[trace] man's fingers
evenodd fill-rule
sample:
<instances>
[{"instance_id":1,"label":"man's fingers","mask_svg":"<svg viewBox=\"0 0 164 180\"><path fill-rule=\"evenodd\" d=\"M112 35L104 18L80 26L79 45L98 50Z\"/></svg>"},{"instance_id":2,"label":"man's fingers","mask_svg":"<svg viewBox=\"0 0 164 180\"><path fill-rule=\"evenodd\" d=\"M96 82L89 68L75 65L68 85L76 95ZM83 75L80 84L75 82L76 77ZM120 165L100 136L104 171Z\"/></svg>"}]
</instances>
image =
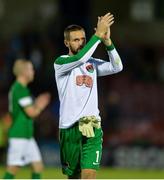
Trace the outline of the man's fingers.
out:
<instances>
[{"instance_id":1,"label":"man's fingers","mask_svg":"<svg viewBox=\"0 0 164 180\"><path fill-rule=\"evenodd\" d=\"M107 13L102 17L106 17L110 15L112 13L109 12Z\"/></svg>"},{"instance_id":2,"label":"man's fingers","mask_svg":"<svg viewBox=\"0 0 164 180\"><path fill-rule=\"evenodd\" d=\"M108 13L104 16L101 16L102 19L105 19L110 17L114 15L110 13Z\"/></svg>"},{"instance_id":3,"label":"man's fingers","mask_svg":"<svg viewBox=\"0 0 164 180\"><path fill-rule=\"evenodd\" d=\"M103 22L103 21L109 24L114 20L114 18L113 14L112 14L108 15L109 16L99 18L99 22Z\"/></svg>"},{"instance_id":4,"label":"man's fingers","mask_svg":"<svg viewBox=\"0 0 164 180\"><path fill-rule=\"evenodd\" d=\"M107 24L110 26L114 23L114 19L112 20Z\"/></svg>"},{"instance_id":5,"label":"man's fingers","mask_svg":"<svg viewBox=\"0 0 164 180\"><path fill-rule=\"evenodd\" d=\"M105 14L107 15L102 16L98 16L98 20L106 20L113 17L113 14L109 13Z\"/></svg>"},{"instance_id":6,"label":"man's fingers","mask_svg":"<svg viewBox=\"0 0 164 180\"><path fill-rule=\"evenodd\" d=\"M110 29L110 26L114 23L114 18L113 14L109 13L108 13L103 16L98 16L98 19L97 28L94 28L94 29L98 35L103 36L101 37L105 36L109 36L107 35L110 34L110 30L109 31L108 28Z\"/></svg>"},{"instance_id":7,"label":"man's fingers","mask_svg":"<svg viewBox=\"0 0 164 180\"><path fill-rule=\"evenodd\" d=\"M114 17L115 16L111 15L106 18L108 19L114 19Z\"/></svg>"},{"instance_id":8,"label":"man's fingers","mask_svg":"<svg viewBox=\"0 0 164 180\"><path fill-rule=\"evenodd\" d=\"M109 18L105 21L110 22L114 20L114 17L111 17Z\"/></svg>"},{"instance_id":9,"label":"man's fingers","mask_svg":"<svg viewBox=\"0 0 164 180\"><path fill-rule=\"evenodd\" d=\"M109 25L110 26L115 22L113 21L111 21Z\"/></svg>"},{"instance_id":10,"label":"man's fingers","mask_svg":"<svg viewBox=\"0 0 164 180\"><path fill-rule=\"evenodd\" d=\"M113 20L114 18L114 16L112 15L109 16L103 19L105 21Z\"/></svg>"}]
</instances>

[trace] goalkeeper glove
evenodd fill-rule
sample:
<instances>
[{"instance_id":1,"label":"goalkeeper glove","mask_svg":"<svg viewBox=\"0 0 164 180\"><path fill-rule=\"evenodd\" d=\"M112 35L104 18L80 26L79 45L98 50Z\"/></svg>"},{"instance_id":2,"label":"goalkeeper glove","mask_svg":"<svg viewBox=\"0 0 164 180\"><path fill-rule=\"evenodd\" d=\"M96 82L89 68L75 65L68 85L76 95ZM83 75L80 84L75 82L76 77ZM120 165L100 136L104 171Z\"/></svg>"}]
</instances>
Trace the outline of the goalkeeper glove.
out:
<instances>
[{"instance_id":1,"label":"goalkeeper glove","mask_svg":"<svg viewBox=\"0 0 164 180\"><path fill-rule=\"evenodd\" d=\"M95 136L94 132L93 127L98 128L100 128L100 122L98 122L95 116L87 116L80 118L79 125L79 131L81 131L83 136L85 136L89 138L89 137L93 137Z\"/></svg>"}]
</instances>

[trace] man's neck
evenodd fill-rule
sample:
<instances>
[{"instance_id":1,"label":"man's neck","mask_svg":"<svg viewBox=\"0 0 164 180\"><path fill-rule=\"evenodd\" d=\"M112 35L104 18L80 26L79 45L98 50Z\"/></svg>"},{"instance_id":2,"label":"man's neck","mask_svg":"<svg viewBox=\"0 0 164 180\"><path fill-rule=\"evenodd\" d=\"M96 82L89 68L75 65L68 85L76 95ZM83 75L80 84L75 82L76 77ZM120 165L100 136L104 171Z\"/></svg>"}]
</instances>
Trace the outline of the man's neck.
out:
<instances>
[{"instance_id":1,"label":"man's neck","mask_svg":"<svg viewBox=\"0 0 164 180\"><path fill-rule=\"evenodd\" d=\"M75 53L70 50L69 50L68 54L69 56L73 56L77 54L78 53Z\"/></svg>"},{"instance_id":2,"label":"man's neck","mask_svg":"<svg viewBox=\"0 0 164 180\"><path fill-rule=\"evenodd\" d=\"M68 54L69 56L73 56L74 55L70 50Z\"/></svg>"},{"instance_id":3,"label":"man's neck","mask_svg":"<svg viewBox=\"0 0 164 180\"><path fill-rule=\"evenodd\" d=\"M28 82L27 81L24 77L17 77L17 79L16 79L18 82L24 86L27 86Z\"/></svg>"}]
</instances>

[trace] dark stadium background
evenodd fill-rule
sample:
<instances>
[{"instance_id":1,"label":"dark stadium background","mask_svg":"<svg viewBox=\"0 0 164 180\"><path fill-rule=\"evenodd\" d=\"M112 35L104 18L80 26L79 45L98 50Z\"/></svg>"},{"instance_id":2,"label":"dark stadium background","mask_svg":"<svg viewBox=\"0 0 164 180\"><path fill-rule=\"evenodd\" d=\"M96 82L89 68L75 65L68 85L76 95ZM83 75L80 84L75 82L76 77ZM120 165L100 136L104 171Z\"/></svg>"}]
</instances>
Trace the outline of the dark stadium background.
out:
<instances>
[{"instance_id":1,"label":"dark stadium background","mask_svg":"<svg viewBox=\"0 0 164 180\"><path fill-rule=\"evenodd\" d=\"M101 112L104 135L104 148L103 152L102 165L108 167L156 169L164 169L164 85L164 35L163 31L164 27L164 0L101 0L33 0L0 0L0 165L4 166L7 144L7 129L10 124L10 120L8 116L8 105L7 98L9 88L14 79L12 72L12 66L16 58L26 58L31 60L34 64L36 71L35 81L30 86L32 92L34 97L44 91L49 91L52 95L52 101L46 110L37 119L35 123L35 136L40 147L46 167L60 167L59 157L58 136L58 115L59 103L54 75L53 63L55 58L60 55L68 52L63 43L63 31L66 26L70 24L78 24L82 26L86 29L87 39L94 33L94 27L96 26L97 16L102 15L109 11L113 13L115 17L115 23L112 28L112 39L122 59L124 67L123 71L118 74L106 77L99 78L98 82L99 92L99 107ZM104 59L108 57L102 45L97 50L93 56Z\"/></svg>"}]
</instances>

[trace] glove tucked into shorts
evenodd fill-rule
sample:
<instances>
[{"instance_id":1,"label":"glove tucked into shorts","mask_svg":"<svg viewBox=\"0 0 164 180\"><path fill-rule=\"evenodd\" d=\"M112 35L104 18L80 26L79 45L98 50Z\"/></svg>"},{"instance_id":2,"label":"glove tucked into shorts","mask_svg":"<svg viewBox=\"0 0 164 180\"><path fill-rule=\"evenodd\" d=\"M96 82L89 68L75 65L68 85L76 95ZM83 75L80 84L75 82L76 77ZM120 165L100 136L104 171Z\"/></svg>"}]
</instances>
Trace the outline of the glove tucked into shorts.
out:
<instances>
[{"instance_id":1,"label":"glove tucked into shorts","mask_svg":"<svg viewBox=\"0 0 164 180\"><path fill-rule=\"evenodd\" d=\"M95 116L85 116L81 118L80 117L79 126L79 131L82 132L82 135L85 136L89 138L89 137L93 137L95 136L93 128L94 127L98 129L102 126L100 126L100 120L99 122Z\"/></svg>"}]
</instances>

